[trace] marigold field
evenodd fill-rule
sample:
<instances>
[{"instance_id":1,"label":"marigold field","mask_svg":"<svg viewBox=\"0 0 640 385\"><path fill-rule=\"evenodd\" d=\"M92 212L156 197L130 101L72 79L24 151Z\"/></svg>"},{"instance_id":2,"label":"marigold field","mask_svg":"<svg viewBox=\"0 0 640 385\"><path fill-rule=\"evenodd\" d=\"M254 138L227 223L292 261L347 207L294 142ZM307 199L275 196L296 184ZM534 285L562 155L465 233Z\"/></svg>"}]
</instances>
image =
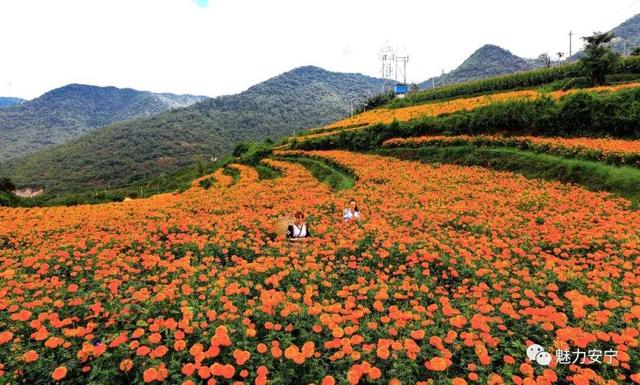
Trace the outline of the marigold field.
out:
<instances>
[{"instance_id":1,"label":"marigold field","mask_svg":"<svg viewBox=\"0 0 640 385\"><path fill-rule=\"evenodd\" d=\"M544 93L534 90L528 90L510 91L473 97L457 98L447 101L440 101L399 108L386 108L382 107L367 111L331 124L325 127L313 130L306 138L324 136L333 131L344 129L356 129L368 125L379 123L389 124L394 120L401 121L408 121L427 116L437 116L463 110L470 110L498 102L521 99L534 99L545 95L557 100L566 95L586 90L584 89L572 89L572 90L548 92ZM625 89L640 87L640 83L626 83L613 86L599 86L586 89L592 92L613 92Z\"/></svg>"},{"instance_id":2,"label":"marigold field","mask_svg":"<svg viewBox=\"0 0 640 385\"><path fill-rule=\"evenodd\" d=\"M353 171L359 177L353 189L334 192L299 164L272 160L263 161L283 171L280 178L261 181L253 167L233 165L240 174L239 182L219 171L212 176L216 181L210 189L200 188L197 180L188 191L120 203L50 208L0 208L0 383L25 384L386 384L640 384L640 215L627 200L566 184L537 180L481 168L422 164L373 155L328 151L293 154L327 158ZM557 349L616 350L618 355L610 362L540 365L526 358L526 347L534 341L554 355ZM314 238L303 245L286 242L279 227L282 219L302 208ZM358 223L343 224L340 211L351 197L357 198L364 218Z\"/></svg>"}]
</instances>

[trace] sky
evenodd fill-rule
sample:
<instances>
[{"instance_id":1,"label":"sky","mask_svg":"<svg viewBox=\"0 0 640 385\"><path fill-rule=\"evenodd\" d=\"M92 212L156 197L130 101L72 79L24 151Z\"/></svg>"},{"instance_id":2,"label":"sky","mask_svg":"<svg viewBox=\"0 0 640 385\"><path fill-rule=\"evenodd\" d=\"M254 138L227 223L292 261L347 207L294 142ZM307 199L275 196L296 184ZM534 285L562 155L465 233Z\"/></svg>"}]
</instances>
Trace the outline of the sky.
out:
<instances>
[{"instance_id":1,"label":"sky","mask_svg":"<svg viewBox=\"0 0 640 385\"><path fill-rule=\"evenodd\" d=\"M315 65L332 71L357 72L372 76L380 76L379 50L383 45L391 44L398 54L409 54L407 81L418 82L453 69L483 44L496 44L522 57L535 57L543 53L568 52L570 30L576 33L573 42L574 51L582 45L580 37L599 31L607 31L640 12L640 0L520 0L398 0L390 1L366 0L91 0L0 0L0 95L32 99L49 90L71 83L126 87L143 90L213 96L238 93L257 83L302 65Z\"/></svg>"}]
</instances>

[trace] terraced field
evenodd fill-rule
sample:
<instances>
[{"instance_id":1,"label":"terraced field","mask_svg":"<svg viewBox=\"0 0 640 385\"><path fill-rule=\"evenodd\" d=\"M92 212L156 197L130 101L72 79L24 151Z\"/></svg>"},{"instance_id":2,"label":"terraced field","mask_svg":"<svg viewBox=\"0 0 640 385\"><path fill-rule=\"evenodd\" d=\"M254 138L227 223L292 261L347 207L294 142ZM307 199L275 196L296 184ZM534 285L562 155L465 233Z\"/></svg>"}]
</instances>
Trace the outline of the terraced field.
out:
<instances>
[{"instance_id":1,"label":"terraced field","mask_svg":"<svg viewBox=\"0 0 640 385\"><path fill-rule=\"evenodd\" d=\"M3 376L10 381L57 377L60 382L139 382L196 383L214 379L219 382L294 383L424 382L495 383L541 378L552 383L559 378L615 380L632 376L638 367L639 284L636 261L639 255L640 215L623 199L558 183L541 181L475 167L435 166L377 156L334 151L286 154L325 158L353 171L359 178L352 189L335 191L313 177L301 164L270 160L264 162L282 171L283 177L262 182L251 167L234 165L240 176L234 185L219 172L211 190L195 186L184 194L164 195L119 204L39 209L1 209L3 295L0 305ZM552 350L572 347L618 349L618 357L605 367L555 366L545 369L527 361L525 347L532 340ZM303 245L289 245L277 231L277 221L302 207L317 237ZM352 196L358 197L364 217L360 223L345 225L338 209Z\"/></svg>"}]
</instances>

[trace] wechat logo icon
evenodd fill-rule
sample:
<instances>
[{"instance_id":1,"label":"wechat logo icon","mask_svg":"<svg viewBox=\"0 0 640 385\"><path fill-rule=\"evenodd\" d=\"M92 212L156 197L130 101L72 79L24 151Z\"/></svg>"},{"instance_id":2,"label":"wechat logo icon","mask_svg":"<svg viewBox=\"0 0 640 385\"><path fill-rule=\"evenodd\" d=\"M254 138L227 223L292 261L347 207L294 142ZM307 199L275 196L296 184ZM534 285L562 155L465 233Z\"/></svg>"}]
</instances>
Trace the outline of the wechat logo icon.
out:
<instances>
[{"instance_id":1,"label":"wechat logo icon","mask_svg":"<svg viewBox=\"0 0 640 385\"><path fill-rule=\"evenodd\" d=\"M537 344L533 344L528 346L526 352L528 357L530 361L534 361L543 366L548 366L552 359L551 353L545 352L543 347Z\"/></svg>"}]
</instances>

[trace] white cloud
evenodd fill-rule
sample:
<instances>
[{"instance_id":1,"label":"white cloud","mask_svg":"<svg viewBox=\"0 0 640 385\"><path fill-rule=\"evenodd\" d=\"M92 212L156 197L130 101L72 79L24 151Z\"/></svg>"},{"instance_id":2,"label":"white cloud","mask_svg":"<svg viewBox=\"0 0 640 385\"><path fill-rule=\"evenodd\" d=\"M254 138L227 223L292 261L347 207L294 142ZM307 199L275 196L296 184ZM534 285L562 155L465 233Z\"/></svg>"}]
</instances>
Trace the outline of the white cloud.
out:
<instances>
[{"instance_id":1,"label":"white cloud","mask_svg":"<svg viewBox=\"0 0 640 385\"><path fill-rule=\"evenodd\" d=\"M155 91L215 95L239 92L251 85L297 66L311 64L338 71L361 72L376 77L379 71L377 56L379 47L387 41L407 50L411 57L408 72L410 81L421 81L444 70L451 70L482 44L489 43L497 44L520 56L533 57L543 52L568 51L568 30L573 30L577 36L589 35L596 30L608 30L640 11L640 0L611 0L604 6L597 0L482 1L462 0L435 1L401 0L390 2L375 0L327 0L320 2L293 0L215 0L207 3L196 0L1 0L0 5L0 33L2 37L0 67L0 95L35 97L46 91L72 82L135 88ZM574 38L574 48L582 43Z\"/></svg>"}]
</instances>

